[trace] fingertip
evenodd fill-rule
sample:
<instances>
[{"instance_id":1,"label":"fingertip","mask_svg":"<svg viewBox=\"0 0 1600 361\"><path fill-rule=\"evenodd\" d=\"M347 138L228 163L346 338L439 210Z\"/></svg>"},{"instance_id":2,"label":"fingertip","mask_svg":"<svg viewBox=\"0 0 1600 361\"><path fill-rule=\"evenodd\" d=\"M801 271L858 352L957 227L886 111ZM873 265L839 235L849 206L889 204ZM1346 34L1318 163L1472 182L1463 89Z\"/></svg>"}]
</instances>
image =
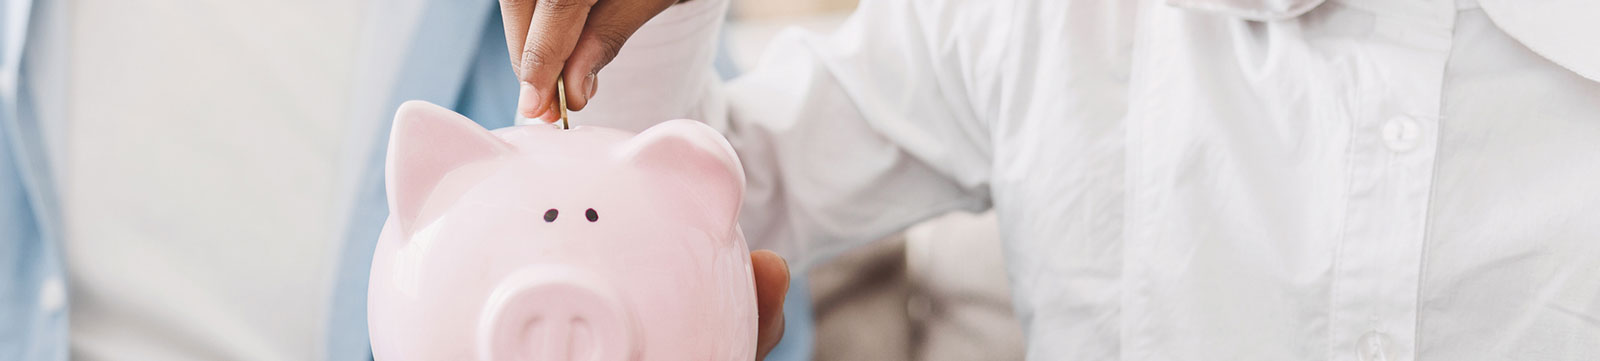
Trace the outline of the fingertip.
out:
<instances>
[{"instance_id":1,"label":"fingertip","mask_svg":"<svg viewBox=\"0 0 1600 361\"><path fill-rule=\"evenodd\" d=\"M596 79L595 74L591 73L586 74L575 70L571 70L564 73L566 87L567 105L570 110L577 111L585 109L590 101L593 99Z\"/></svg>"},{"instance_id":2,"label":"fingertip","mask_svg":"<svg viewBox=\"0 0 1600 361\"><path fill-rule=\"evenodd\" d=\"M557 109L554 107L545 107L544 112L537 117L546 123L554 123L558 121L559 117L557 114Z\"/></svg>"},{"instance_id":3,"label":"fingertip","mask_svg":"<svg viewBox=\"0 0 1600 361\"><path fill-rule=\"evenodd\" d=\"M773 257L777 258L778 266L779 283L781 284L780 300L786 300L787 292L790 288L792 279L789 268L785 259L775 254L774 252Z\"/></svg>"},{"instance_id":4,"label":"fingertip","mask_svg":"<svg viewBox=\"0 0 1600 361\"><path fill-rule=\"evenodd\" d=\"M531 83L521 81L517 106L518 113L527 118L535 118L547 111L545 103L537 90Z\"/></svg>"},{"instance_id":5,"label":"fingertip","mask_svg":"<svg viewBox=\"0 0 1600 361\"><path fill-rule=\"evenodd\" d=\"M763 264L767 263L774 259L780 260L780 264L783 264L786 269L786 264L781 263L781 257L771 250L762 249L760 250L751 251L751 256L753 260Z\"/></svg>"},{"instance_id":6,"label":"fingertip","mask_svg":"<svg viewBox=\"0 0 1600 361\"><path fill-rule=\"evenodd\" d=\"M791 277L791 273L786 260L775 252L768 250L758 250L751 253L755 267L759 267L757 276L761 279L756 280L766 286L777 288L779 300L783 300L790 286Z\"/></svg>"},{"instance_id":7,"label":"fingertip","mask_svg":"<svg viewBox=\"0 0 1600 361\"><path fill-rule=\"evenodd\" d=\"M586 103L590 100L592 100L596 93L598 83L597 74L593 72L588 72L584 77L582 83L582 93Z\"/></svg>"}]
</instances>

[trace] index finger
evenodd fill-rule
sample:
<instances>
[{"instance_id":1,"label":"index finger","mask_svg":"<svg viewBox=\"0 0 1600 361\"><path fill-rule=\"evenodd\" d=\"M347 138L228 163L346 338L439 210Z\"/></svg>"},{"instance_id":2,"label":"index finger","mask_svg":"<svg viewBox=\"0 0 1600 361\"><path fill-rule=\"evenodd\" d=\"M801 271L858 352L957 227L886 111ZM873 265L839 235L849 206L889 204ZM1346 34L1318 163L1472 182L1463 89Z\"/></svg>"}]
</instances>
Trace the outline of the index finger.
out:
<instances>
[{"instance_id":1,"label":"index finger","mask_svg":"<svg viewBox=\"0 0 1600 361\"><path fill-rule=\"evenodd\" d=\"M522 51L526 38L536 0L500 0L499 2L509 55L514 74L521 80L521 70L518 65L521 61Z\"/></svg>"},{"instance_id":2,"label":"index finger","mask_svg":"<svg viewBox=\"0 0 1600 361\"><path fill-rule=\"evenodd\" d=\"M517 68L519 77L524 83L524 93L519 100L519 111L525 117L534 117L542 113L541 109L555 101L556 80L579 38L590 11L596 0L536 0L532 12ZM526 92L531 87L532 93Z\"/></svg>"}]
</instances>

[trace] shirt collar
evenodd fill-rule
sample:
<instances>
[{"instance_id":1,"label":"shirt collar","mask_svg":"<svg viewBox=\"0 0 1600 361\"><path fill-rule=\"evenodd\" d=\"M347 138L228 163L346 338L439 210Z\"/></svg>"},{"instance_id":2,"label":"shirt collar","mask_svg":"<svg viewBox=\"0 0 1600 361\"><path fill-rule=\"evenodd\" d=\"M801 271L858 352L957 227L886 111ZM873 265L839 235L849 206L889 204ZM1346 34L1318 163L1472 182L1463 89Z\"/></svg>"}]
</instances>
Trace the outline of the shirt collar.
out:
<instances>
[{"instance_id":1,"label":"shirt collar","mask_svg":"<svg viewBox=\"0 0 1600 361\"><path fill-rule=\"evenodd\" d=\"M1600 22L1595 19L1600 13L1600 1L1590 0L1478 0L1482 8L1493 22L1509 35L1541 56L1571 71L1591 80L1600 81L1600 46L1594 46L1595 34L1600 34ZM1277 21L1295 18L1321 5L1327 0L1165 0L1167 5L1257 21Z\"/></svg>"},{"instance_id":2,"label":"shirt collar","mask_svg":"<svg viewBox=\"0 0 1600 361\"><path fill-rule=\"evenodd\" d=\"M1600 81L1600 46L1595 46L1600 30L1600 1L1588 0L1479 0L1482 8L1495 25L1537 54L1569 70L1593 81Z\"/></svg>"}]
</instances>

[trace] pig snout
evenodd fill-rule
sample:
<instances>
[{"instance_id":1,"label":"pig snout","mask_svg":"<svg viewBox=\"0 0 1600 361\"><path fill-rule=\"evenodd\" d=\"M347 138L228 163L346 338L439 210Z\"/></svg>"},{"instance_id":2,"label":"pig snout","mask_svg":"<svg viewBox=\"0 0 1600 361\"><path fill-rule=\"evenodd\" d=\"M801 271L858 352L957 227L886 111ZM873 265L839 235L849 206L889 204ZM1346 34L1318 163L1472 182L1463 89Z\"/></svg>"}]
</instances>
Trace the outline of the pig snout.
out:
<instances>
[{"instance_id":1,"label":"pig snout","mask_svg":"<svg viewBox=\"0 0 1600 361\"><path fill-rule=\"evenodd\" d=\"M489 298L478 324L478 355L480 361L626 361L634 359L635 345L632 315L612 288L595 276L573 268L558 266L536 266L514 272L500 282Z\"/></svg>"}]
</instances>

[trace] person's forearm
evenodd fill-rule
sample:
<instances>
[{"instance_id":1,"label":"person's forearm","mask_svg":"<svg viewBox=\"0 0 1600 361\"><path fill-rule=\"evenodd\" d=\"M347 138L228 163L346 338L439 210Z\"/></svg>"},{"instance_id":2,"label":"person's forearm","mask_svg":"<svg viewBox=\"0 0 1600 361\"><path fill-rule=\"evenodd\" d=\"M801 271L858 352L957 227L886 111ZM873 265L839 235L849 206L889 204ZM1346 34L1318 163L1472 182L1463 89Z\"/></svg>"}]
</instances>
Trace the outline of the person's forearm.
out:
<instances>
[{"instance_id":1,"label":"person's forearm","mask_svg":"<svg viewBox=\"0 0 1600 361\"><path fill-rule=\"evenodd\" d=\"M728 0L697 0L673 7L641 28L600 76L611 84L577 120L636 130L667 119L687 118L705 121L724 133L743 162L748 186L740 222L753 249L773 249L802 268L828 251L881 238L923 219L957 208L975 210L987 207L988 137L966 101L959 100L966 92L955 79L964 79L965 69L953 66L934 48L962 29L942 29L930 34L923 25L943 15L962 15L957 3L919 0L887 0L864 3L854 16L829 37L790 29L775 37L764 53L761 63L724 85L712 70L717 32Z\"/></svg>"}]
</instances>

